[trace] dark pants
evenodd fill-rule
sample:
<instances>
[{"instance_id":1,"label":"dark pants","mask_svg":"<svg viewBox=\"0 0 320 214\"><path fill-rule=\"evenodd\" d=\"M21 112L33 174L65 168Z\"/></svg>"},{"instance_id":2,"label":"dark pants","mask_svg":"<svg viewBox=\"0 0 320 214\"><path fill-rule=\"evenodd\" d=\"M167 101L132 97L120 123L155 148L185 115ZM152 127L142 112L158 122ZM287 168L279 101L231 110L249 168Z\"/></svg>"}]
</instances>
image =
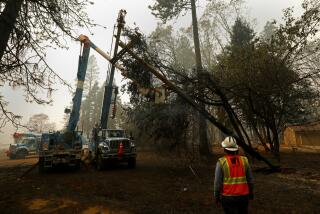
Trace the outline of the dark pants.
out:
<instances>
[{"instance_id":1,"label":"dark pants","mask_svg":"<svg viewBox=\"0 0 320 214\"><path fill-rule=\"evenodd\" d=\"M225 214L248 214L248 206L249 200L248 196L222 196L221 201Z\"/></svg>"}]
</instances>

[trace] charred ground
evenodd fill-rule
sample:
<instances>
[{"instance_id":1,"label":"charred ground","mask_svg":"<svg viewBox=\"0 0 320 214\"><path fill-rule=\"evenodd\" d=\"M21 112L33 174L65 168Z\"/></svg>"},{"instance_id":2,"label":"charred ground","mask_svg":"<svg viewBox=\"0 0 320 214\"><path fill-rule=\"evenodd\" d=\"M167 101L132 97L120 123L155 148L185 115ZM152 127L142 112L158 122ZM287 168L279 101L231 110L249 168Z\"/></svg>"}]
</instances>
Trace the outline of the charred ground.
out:
<instances>
[{"instance_id":1,"label":"charred ground","mask_svg":"<svg viewBox=\"0 0 320 214\"><path fill-rule=\"evenodd\" d=\"M204 164L199 164L192 166L199 178L194 175L184 161L178 160L172 155L164 154L160 155L150 151L139 153L136 169L128 169L124 166L110 169L101 172L84 166L78 171L57 170L40 175L35 169L23 178L19 178L31 165L37 162L37 158L32 158L21 160L11 160L1 159L0 164L0 188L2 192L0 199L1 213L142 213L222 213L222 209L215 206L213 202L213 182L215 161L222 155L221 151L213 158L209 160ZM261 172L254 172L255 186L255 198L250 205L250 213L317 213L320 203L320 168L318 163L320 159L319 153L284 150L282 154L282 163L283 169L281 173L266 174ZM254 170L264 166L256 162L252 164Z\"/></svg>"}]
</instances>

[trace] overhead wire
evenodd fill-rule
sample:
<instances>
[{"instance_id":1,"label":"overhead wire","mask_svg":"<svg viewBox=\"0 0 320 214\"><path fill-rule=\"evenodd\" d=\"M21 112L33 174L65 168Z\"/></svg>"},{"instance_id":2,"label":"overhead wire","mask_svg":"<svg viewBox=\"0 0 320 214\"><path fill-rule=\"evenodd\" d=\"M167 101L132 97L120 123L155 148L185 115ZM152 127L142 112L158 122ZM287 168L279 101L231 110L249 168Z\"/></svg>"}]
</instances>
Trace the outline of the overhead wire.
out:
<instances>
[{"instance_id":1,"label":"overhead wire","mask_svg":"<svg viewBox=\"0 0 320 214\"><path fill-rule=\"evenodd\" d=\"M112 53L114 41L114 37L115 29L116 25L114 25L113 30L111 44L109 53L112 57ZM110 81L110 76L112 64L109 63L108 65L107 76L107 81Z\"/></svg>"}]
</instances>

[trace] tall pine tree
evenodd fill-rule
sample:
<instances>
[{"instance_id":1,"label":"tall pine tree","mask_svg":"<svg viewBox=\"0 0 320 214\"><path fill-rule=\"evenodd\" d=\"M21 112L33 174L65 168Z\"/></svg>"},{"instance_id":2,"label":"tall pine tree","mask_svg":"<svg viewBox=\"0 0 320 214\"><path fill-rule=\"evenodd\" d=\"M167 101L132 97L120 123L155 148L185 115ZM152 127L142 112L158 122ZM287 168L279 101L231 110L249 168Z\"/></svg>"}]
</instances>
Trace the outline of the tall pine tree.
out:
<instances>
[{"instance_id":1,"label":"tall pine tree","mask_svg":"<svg viewBox=\"0 0 320 214\"><path fill-rule=\"evenodd\" d=\"M196 6L196 0L179 0L175 1L169 0L156 0L156 3L152 6L148 6L152 11L153 15L159 18L164 22L178 16L183 12L191 10L192 16L193 35L194 43L195 57L197 74L200 81L202 74L203 70L201 56L199 35L197 15ZM209 155L210 151L207 136L207 124L205 118L201 114L197 114L199 115L199 127L198 132L199 130L200 153L204 155ZM200 97L203 93L201 80L199 85ZM202 104L202 108L206 108L204 104Z\"/></svg>"}]
</instances>

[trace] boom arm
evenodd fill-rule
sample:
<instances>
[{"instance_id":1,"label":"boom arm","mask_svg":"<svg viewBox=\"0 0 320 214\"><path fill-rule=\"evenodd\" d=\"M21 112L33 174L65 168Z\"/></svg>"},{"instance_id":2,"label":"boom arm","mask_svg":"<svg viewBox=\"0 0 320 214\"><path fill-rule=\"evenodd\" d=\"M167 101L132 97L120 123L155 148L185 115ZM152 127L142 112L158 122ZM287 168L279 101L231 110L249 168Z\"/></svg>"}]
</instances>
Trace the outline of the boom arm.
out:
<instances>
[{"instance_id":1,"label":"boom arm","mask_svg":"<svg viewBox=\"0 0 320 214\"><path fill-rule=\"evenodd\" d=\"M101 127L102 129L106 129L107 128L109 112L111 103L112 95L113 81L115 70L115 65L113 64L112 63L111 68L109 79L107 79L108 83L106 83L105 88L104 96L100 122L101 123ZM124 19L126 12L125 10L120 10L117 22L118 22L118 27L115 44L114 53L114 55L115 57L118 51L119 44L121 33L122 28L123 28L125 23Z\"/></svg>"},{"instance_id":2,"label":"boom arm","mask_svg":"<svg viewBox=\"0 0 320 214\"><path fill-rule=\"evenodd\" d=\"M79 120L81 103L82 99L83 90L83 86L86 74L87 67L90 50L90 44L88 41L84 40L80 42L82 42L82 50L79 57L78 67L77 78L77 86L75 94L72 100L73 101L73 105L69 120L67 127L67 130L71 132L75 131L77 124Z\"/></svg>"},{"instance_id":3,"label":"boom arm","mask_svg":"<svg viewBox=\"0 0 320 214\"><path fill-rule=\"evenodd\" d=\"M144 88L140 86L134 79L132 79L129 77L127 72L123 66L116 62L121 58L118 57L120 53L114 58L113 58L98 47L86 36L84 35L80 35L78 39L82 42L84 43L88 43L91 48L92 48L98 53L105 59L114 65L121 73L121 75L127 78L128 78L136 84L139 88ZM124 45L120 40L119 42L119 46L121 46L122 44L123 49L121 50L126 50L127 53L129 50L133 45L133 43L128 43L128 45ZM154 90L155 93L162 93L161 91L156 88L151 89Z\"/></svg>"}]
</instances>

